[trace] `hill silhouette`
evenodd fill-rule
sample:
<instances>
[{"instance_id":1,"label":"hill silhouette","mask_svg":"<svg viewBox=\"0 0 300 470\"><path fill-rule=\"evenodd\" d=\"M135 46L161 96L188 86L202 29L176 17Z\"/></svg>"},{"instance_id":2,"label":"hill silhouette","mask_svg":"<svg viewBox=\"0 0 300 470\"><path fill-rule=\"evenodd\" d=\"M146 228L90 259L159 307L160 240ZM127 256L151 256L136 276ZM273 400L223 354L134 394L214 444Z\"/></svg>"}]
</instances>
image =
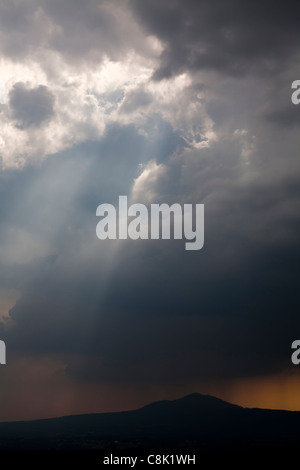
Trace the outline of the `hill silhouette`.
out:
<instances>
[{"instance_id":1,"label":"hill silhouette","mask_svg":"<svg viewBox=\"0 0 300 470\"><path fill-rule=\"evenodd\" d=\"M128 449L146 450L148 449L191 452L195 450L214 449L233 450L240 449L298 449L300 440L300 412L243 408L208 395L192 394L173 401L166 400L153 403L136 410L110 413L78 415L32 421L0 423L0 450L97 450L118 451Z\"/></svg>"}]
</instances>

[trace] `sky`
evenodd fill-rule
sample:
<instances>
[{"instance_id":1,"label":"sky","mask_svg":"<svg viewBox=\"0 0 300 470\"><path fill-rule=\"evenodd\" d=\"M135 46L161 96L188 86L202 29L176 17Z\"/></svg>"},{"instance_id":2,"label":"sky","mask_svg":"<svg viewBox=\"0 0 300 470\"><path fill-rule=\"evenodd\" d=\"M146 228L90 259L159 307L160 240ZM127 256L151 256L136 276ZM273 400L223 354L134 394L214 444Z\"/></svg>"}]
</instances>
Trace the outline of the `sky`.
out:
<instances>
[{"instance_id":1,"label":"sky","mask_svg":"<svg viewBox=\"0 0 300 470\"><path fill-rule=\"evenodd\" d=\"M283 4L269 1L207 0L0 0L0 339L6 343L7 364L0 366L0 421L32 419L80 413L133 409L158 399L173 399L192 392L207 393L244 406L300 410L300 370L291 361L291 343L300 337L299 290L300 107L291 103L291 83L300 78L299 2L287 0ZM126 195L132 203L205 204L205 243L200 251L185 251L184 240L99 240L96 235L96 209L100 203L117 204L120 195Z\"/></svg>"}]
</instances>

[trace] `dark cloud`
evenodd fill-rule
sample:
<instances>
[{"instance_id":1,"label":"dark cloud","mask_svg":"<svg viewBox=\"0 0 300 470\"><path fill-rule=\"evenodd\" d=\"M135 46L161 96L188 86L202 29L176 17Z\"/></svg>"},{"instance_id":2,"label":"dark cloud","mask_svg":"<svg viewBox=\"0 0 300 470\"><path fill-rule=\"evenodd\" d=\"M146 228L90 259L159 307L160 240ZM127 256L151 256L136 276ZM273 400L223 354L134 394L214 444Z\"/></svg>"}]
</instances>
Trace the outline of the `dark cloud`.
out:
<instances>
[{"instance_id":1,"label":"dark cloud","mask_svg":"<svg viewBox=\"0 0 300 470\"><path fill-rule=\"evenodd\" d=\"M299 34L297 18L300 8L298 2L292 0L282 4L266 0L259 2L231 0L226 2L219 0L188 0L184 2L177 0L169 0L162 2L158 0L142 2L132 0L130 3L137 15L149 32L160 38L164 46L160 65L155 74L156 79L166 78L187 71L191 72L199 70L211 69L221 73L240 76L245 74L258 73L270 75L286 66L290 58L298 52Z\"/></svg>"},{"instance_id":2,"label":"dark cloud","mask_svg":"<svg viewBox=\"0 0 300 470\"><path fill-rule=\"evenodd\" d=\"M123 384L169 384L215 378L229 379L276 372L289 365L290 340L299 327L298 311L297 268L299 261L297 208L299 204L299 188L295 179L259 183L255 181L241 187L239 177L241 169L239 146L224 140L200 151L181 148L182 158L185 151L191 160L166 159L166 176L156 183L155 191L164 202L206 202L206 225L204 250L194 253L185 252L182 241L125 241L118 245L110 241L101 242L95 238L95 209L100 202L116 202L118 195L129 193L140 158L151 159L147 138L138 134L133 126L116 126L111 127L102 140L85 144L56 156L47 158L41 167L29 169L17 174L14 184L5 189L15 196L14 212L16 229L35 234L50 242L50 254L28 263L23 274L22 295L9 313L15 327L5 330L4 337L13 350L29 354L59 354L68 356L67 374L81 382ZM184 166L189 166L192 177L184 174ZM8 209L5 218L11 224Z\"/></svg>"},{"instance_id":3,"label":"dark cloud","mask_svg":"<svg viewBox=\"0 0 300 470\"><path fill-rule=\"evenodd\" d=\"M9 104L12 114L13 119L16 121L18 128L25 129L32 127L38 127L52 117L54 113L54 105L55 99L53 93L46 86L42 85L32 88L27 87L23 82L17 82L9 92Z\"/></svg>"},{"instance_id":4,"label":"dark cloud","mask_svg":"<svg viewBox=\"0 0 300 470\"><path fill-rule=\"evenodd\" d=\"M290 87L293 81L293 77L298 77L300 72L298 64L295 64L290 70L285 71L273 80L266 97L266 104L261 114L266 119L268 123L284 130L291 129L300 124L300 116L299 107L292 103L291 97L294 90Z\"/></svg>"},{"instance_id":5,"label":"dark cloud","mask_svg":"<svg viewBox=\"0 0 300 470\"><path fill-rule=\"evenodd\" d=\"M267 113L265 117L270 121L275 124L279 127L290 128L295 126L299 126L300 122L300 113L296 106L290 103L282 107L283 108L278 107Z\"/></svg>"}]
</instances>

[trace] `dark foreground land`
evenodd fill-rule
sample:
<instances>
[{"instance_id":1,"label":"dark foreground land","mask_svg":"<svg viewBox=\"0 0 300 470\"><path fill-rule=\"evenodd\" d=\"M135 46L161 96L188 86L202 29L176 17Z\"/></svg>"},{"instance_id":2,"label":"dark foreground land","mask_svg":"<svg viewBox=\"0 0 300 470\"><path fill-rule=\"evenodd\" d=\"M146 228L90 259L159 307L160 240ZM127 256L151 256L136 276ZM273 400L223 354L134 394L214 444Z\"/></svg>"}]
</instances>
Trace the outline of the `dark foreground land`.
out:
<instances>
[{"instance_id":1,"label":"dark foreground land","mask_svg":"<svg viewBox=\"0 0 300 470\"><path fill-rule=\"evenodd\" d=\"M300 412L254 409L249 409L230 404L214 397L197 394L193 394L174 401L162 401L154 403L137 410L124 412L80 415L26 422L0 423L0 451L7 450L43 451L48 450L79 451L94 450L109 455L122 454L126 451L135 452L178 453L190 454L207 450L229 451L244 450L250 452L260 449L272 451L282 450L287 452L300 449Z\"/></svg>"}]
</instances>

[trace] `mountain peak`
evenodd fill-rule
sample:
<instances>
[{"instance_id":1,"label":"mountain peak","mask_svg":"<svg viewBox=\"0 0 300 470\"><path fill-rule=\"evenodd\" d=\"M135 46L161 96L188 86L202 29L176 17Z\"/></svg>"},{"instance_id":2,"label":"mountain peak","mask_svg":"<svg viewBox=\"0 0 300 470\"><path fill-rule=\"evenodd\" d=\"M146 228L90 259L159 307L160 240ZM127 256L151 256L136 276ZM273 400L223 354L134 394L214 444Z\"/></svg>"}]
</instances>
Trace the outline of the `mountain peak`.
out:
<instances>
[{"instance_id":1,"label":"mountain peak","mask_svg":"<svg viewBox=\"0 0 300 470\"><path fill-rule=\"evenodd\" d=\"M215 397L198 393L193 393L174 400L163 400L151 403L145 406L140 410L146 411L150 409L152 413L154 410L177 411L199 411L203 412L208 411L219 411L223 409L233 408L238 409L240 407Z\"/></svg>"},{"instance_id":2,"label":"mountain peak","mask_svg":"<svg viewBox=\"0 0 300 470\"><path fill-rule=\"evenodd\" d=\"M181 402L189 402L193 404L202 404L207 406L208 405L215 407L215 406L220 407L220 406L231 407L238 407L238 406L228 402L216 397L206 394L194 393L192 393L176 400L174 401Z\"/></svg>"}]
</instances>

